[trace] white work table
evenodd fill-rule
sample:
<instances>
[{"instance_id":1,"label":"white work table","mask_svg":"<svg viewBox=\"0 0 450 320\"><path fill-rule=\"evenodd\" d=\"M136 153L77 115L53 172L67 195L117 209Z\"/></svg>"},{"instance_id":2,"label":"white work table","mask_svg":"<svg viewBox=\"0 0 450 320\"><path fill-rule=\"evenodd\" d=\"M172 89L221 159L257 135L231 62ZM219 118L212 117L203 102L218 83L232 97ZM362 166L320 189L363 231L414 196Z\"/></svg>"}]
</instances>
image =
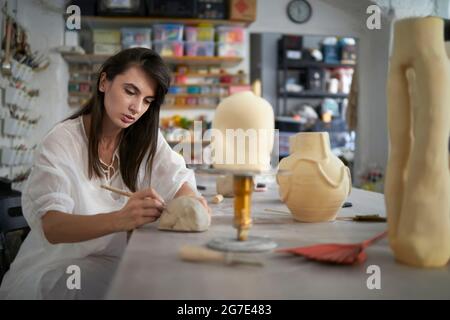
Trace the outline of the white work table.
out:
<instances>
[{"instance_id":1,"label":"white work table","mask_svg":"<svg viewBox=\"0 0 450 320\"><path fill-rule=\"evenodd\" d=\"M450 299L450 266L438 269L419 269L400 264L395 261L386 238L367 249L367 259L363 264L350 266L326 265L288 254L271 252L262 254L251 254L263 259L264 267L186 262L177 257L179 248L186 244L203 246L211 239L222 236L236 237L236 230L232 227L233 209L232 199L226 199L220 205L210 204L213 211L211 229L202 233L185 233L158 231L156 222L134 232L116 273L106 298L111 299L256 299L439 299ZM288 211L287 207L279 200L277 185L272 184L266 192L253 192L252 212L253 224L249 235L269 237L277 243L279 248L332 242L353 243L369 238L387 229L387 223L344 221L317 223L298 223L290 215L267 212L266 208ZM338 216L352 216L356 214L378 214L385 216L384 198L382 194L353 189L348 201L352 202L353 207L340 209ZM368 274L366 269L371 265L379 266L381 274L381 289L367 289ZM215 193L215 187L210 178L198 177L198 182L209 187L203 192L208 201Z\"/></svg>"}]
</instances>

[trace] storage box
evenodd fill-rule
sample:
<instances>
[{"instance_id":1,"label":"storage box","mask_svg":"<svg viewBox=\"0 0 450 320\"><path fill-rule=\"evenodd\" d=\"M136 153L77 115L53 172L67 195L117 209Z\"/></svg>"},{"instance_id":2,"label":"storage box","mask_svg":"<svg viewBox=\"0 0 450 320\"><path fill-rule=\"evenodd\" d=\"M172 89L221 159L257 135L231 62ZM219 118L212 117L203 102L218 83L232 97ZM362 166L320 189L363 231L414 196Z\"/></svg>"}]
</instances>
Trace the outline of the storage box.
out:
<instances>
[{"instance_id":1,"label":"storage box","mask_svg":"<svg viewBox=\"0 0 450 320\"><path fill-rule=\"evenodd\" d=\"M196 18L197 10L197 0L146 0L148 11L149 16L159 17L180 18Z\"/></svg>"},{"instance_id":2,"label":"storage box","mask_svg":"<svg viewBox=\"0 0 450 320\"><path fill-rule=\"evenodd\" d=\"M103 16L144 16L146 13L144 0L112 0L99 0L97 1L91 1L93 2L97 2L97 11L98 15Z\"/></svg>"},{"instance_id":3,"label":"storage box","mask_svg":"<svg viewBox=\"0 0 450 320\"><path fill-rule=\"evenodd\" d=\"M151 48L151 33L152 29L148 28L121 28L121 39L123 48L140 47L144 47Z\"/></svg>"},{"instance_id":4,"label":"storage box","mask_svg":"<svg viewBox=\"0 0 450 320\"><path fill-rule=\"evenodd\" d=\"M305 68L304 70L305 72L300 73L300 84L303 85L306 90L319 92L325 90L325 76L324 69L320 68Z\"/></svg>"},{"instance_id":5,"label":"storage box","mask_svg":"<svg viewBox=\"0 0 450 320\"><path fill-rule=\"evenodd\" d=\"M156 24L153 26L154 36L154 40L157 41L182 41L183 37L183 30L184 26L180 24Z\"/></svg>"},{"instance_id":6,"label":"storage box","mask_svg":"<svg viewBox=\"0 0 450 320\"><path fill-rule=\"evenodd\" d=\"M217 40L218 42L239 43L243 43L244 41L244 28L240 27L220 26L218 26L216 32L217 30Z\"/></svg>"},{"instance_id":7,"label":"storage box","mask_svg":"<svg viewBox=\"0 0 450 320\"><path fill-rule=\"evenodd\" d=\"M257 0L229 0L229 20L248 21L256 21L256 12Z\"/></svg>"},{"instance_id":8,"label":"storage box","mask_svg":"<svg viewBox=\"0 0 450 320\"><path fill-rule=\"evenodd\" d=\"M227 9L227 0L197 0L197 17L200 19L226 19Z\"/></svg>"},{"instance_id":9,"label":"storage box","mask_svg":"<svg viewBox=\"0 0 450 320\"><path fill-rule=\"evenodd\" d=\"M327 63L340 63L340 58L339 47L336 45L330 45L322 44L323 61Z\"/></svg>"},{"instance_id":10,"label":"storage box","mask_svg":"<svg viewBox=\"0 0 450 320\"><path fill-rule=\"evenodd\" d=\"M121 34L119 30L103 29L94 29L93 32L93 42L95 43L110 44L120 44L121 40Z\"/></svg>"},{"instance_id":11,"label":"storage box","mask_svg":"<svg viewBox=\"0 0 450 320\"><path fill-rule=\"evenodd\" d=\"M178 57L183 56L183 51L184 53L183 46L184 48L183 43L182 41L154 41L153 43L154 49L159 55L167 57Z\"/></svg>"},{"instance_id":12,"label":"storage box","mask_svg":"<svg viewBox=\"0 0 450 320\"><path fill-rule=\"evenodd\" d=\"M185 37L186 41L192 42L199 41L214 41L214 28L212 27L190 27L190 26L185 28Z\"/></svg>"},{"instance_id":13,"label":"storage box","mask_svg":"<svg viewBox=\"0 0 450 320\"><path fill-rule=\"evenodd\" d=\"M218 56L227 57L243 57L244 55L244 48L243 44L237 43L239 44L227 43L218 43L217 46L217 54Z\"/></svg>"},{"instance_id":14,"label":"storage box","mask_svg":"<svg viewBox=\"0 0 450 320\"><path fill-rule=\"evenodd\" d=\"M145 48L152 49L152 43L150 42L145 42L141 43L122 43L122 49L126 49L130 48L141 47Z\"/></svg>"},{"instance_id":15,"label":"storage box","mask_svg":"<svg viewBox=\"0 0 450 320\"><path fill-rule=\"evenodd\" d=\"M94 46L94 54L105 55L112 55L120 51L121 49L121 45L119 44L111 44L99 43L95 43Z\"/></svg>"},{"instance_id":16,"label":"storage box","mask_svg":"<svg viewBox=\"0 0 450 320\"><path fill-rule=\"evenodd\" d=\"M214 56L214 42L186 42L185 45L185 55L188 56Z\"/></svg>"}]
</instances>

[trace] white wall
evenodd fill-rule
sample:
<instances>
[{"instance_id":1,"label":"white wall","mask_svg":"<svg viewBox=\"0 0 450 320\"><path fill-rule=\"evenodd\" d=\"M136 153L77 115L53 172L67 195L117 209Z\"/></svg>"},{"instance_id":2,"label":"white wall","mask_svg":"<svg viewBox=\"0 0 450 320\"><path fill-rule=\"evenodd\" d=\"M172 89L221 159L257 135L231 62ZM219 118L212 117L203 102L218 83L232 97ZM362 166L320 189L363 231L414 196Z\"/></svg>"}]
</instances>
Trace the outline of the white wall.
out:
<instances>
[{"instance_id":1,"label":"white wall","mask_svg":"<svg viewBox=\"0 0 450 320\"><path fill-rule=\"evenodd\" d=\"M365 25L365 22L349 13L339 10L332 6L319 0L310 0L313 12L311 19L306 24L296 24L290 21L287 15L286 10L288 4L291 0L258 0L257 11L257 20L249 26L249 32L277 32L289 34L333 35L358 37Z\"/></svg>"},{"instance_id":2,"label":"white wall","mask_svg":"<svg viewBox=\"0 0 450 320\"><path fill-rule=\"evenodd\" d=\"M390 24L386 21L382 20L382 26L381 30L367 30L362 34L359 49L360 55L358 63L359 73L358 127L357 132L357 146L356 144L354 179L358 182L359 175L363 173L369 166L380 166L384 168L386 164L388 152L387 127L387 116L386 109L387 105L386 92L386 82L388 69L388 65L390 34Z\"/></svg>"},{"instance_id":3,"label":"white wall","mask_svg":"<svg viewBox=\"0 0 450 320\"><path fill-rule=\"evenodd\" d=\"M36 106L42 116L36 131L30 139L34 142L39 142L46 132L57 123L74 111L67 104L67 87L69 75L66 64L59 54L48 50L62 45L63 41L64 23L62 14L51 11L41 6L40 1L34 0L18 0L18 20L28 31L29 37L28 37L32 50L36 50L49 51L51 63L48 69L42 72L36 74L31 84L33 88L39 89L40 93ZM57 6L63 7L64 0L53 0L50 2Z\"/></svg>"}]
</instances>

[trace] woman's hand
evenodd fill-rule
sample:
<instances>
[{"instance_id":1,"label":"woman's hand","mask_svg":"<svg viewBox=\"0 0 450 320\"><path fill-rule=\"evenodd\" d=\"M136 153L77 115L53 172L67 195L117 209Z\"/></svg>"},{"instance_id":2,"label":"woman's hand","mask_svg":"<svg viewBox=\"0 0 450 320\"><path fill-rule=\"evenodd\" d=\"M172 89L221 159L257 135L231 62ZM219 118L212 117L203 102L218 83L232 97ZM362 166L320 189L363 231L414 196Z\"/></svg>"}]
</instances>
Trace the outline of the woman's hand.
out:
<instances>
[{"instance_id":1,"label":"woman's hand","mask_svg":"<svg viewBox=\"0 0 450 320\"><path fill-rule=\"evenodd\" d=\"M133 193L125 206L120 210L116 212L116 229L119 231L130 231L143 225L156 221L160 216L165 206L164 200L151 188L149 188Z\"/></svg>"}]
</instances>

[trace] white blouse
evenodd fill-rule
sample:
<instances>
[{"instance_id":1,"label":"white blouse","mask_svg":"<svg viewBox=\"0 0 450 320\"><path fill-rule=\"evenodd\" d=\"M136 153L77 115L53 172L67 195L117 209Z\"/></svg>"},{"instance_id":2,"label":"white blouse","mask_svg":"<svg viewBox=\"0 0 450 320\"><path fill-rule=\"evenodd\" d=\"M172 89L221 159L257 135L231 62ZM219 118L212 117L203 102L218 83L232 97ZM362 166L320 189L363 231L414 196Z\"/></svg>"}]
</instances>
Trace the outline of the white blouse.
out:
<instances>
[{"instance_id":1,"label":"white blouse","mask_svg":"<svg viewBox=\"0 0 450 320\"><path fill-rule=\"evenodd\" d=\"M128 198L100 188L101 184L107 184L116 188L128 191L118 169L108 180L107 177L88 179L88 141L82 119L81 117L59 123L47 135L37 150L32 170L22 193L22 210L31 230L21 247L18 254L4 278L0 290L0 298L23 299L90 297L96 298L95 292L101 285L86 281L91 277L102 280L103 276L111 258L120 258L126 245L126 232L112 234L95 239L78 243L50 244L44 235L41 223L42 215L51 210L84 215L91 215L119 210L126 204ZM141 165L138 173L137 190L151 187L167 201L172 199L183 183L187 182L197 195L195 177L192 170L187 169L183 157L172 150L160 132L158 132L158 143L153 162L151 184L145 169L145 160ZM81 273L81 295L75 290L69 291L65 284L68 276L67 267L74 264L79 265ZM116 265L111 264L110 272ZM94 276L96 271L102 274ZM109 279L103 279L106 285Z\"/></svg>"}]
</instances>

